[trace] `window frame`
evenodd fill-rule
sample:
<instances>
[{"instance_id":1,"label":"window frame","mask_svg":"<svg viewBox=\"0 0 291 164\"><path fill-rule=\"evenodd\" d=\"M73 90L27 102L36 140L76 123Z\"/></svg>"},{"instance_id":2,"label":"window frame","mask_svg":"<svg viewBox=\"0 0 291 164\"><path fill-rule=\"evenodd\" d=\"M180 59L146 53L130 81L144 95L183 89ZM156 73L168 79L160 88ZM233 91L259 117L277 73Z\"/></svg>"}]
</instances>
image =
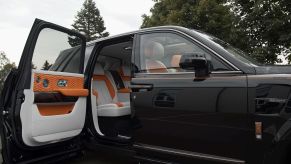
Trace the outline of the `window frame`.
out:
<instances>
[{"instance_id":1,"label":"window frame","mask_svg":"<svg viewBox=\"0 0 291 164\"><path fill-rule=\"evenodd\" d=\"M33 63L33 59L35 56L34 51L36 47L38 40L39 37L43 29L48 29L67 34L68 36L72 36L72 35L80 38L82 42L80 45L78 45L80 48L80 50L78 50L80 54L80 63L78 67L78 72L74 72L74 75L75 74L84 74L84 66L85 52L87 46L86 43L87 41L82 39L83 36L77 32L71 31L67 31L62 27L61 26L51 27L51 25L47 25L40 29L40 30L37 35L38 36L34 43L35 44L33 48L32 54L30 58L30 61L32 65ZM71 60L75 57L76 53L73 54L73 55L68 58L70 59L65 59L58 65L56 70L43 70L45 71L60 72L69 73L73 73L73 72L68 72L64 71ZM41 69L35 69L31 68L31 70L38 70L42 71ZM63 64L63 68L59 70L59 67L62 66ZM69 48L69 49L77 47L77 46ZM65 49L63 50L68 50L66 49ZM84 55L82 55L83 53Z\"/></svg>"},{"instance_id":2,"label":"window frame","mask_svg":"<svg viewBox=\"0 0 291 164\"><path fill-rule=\"evenodd\" d=\"M161 33L168 33L176 35L183 38L188 41L202 49L202 50L206 52L212 57L221 62L222 64L231 69L232 70L218 71L213 71L209 74L228 74L239 73L239 74L243 73L240 69L212 49L196 39L194 37L187 34L181 31L173 29L158 29L154 30L148 31L143 31L136 34L136 45L137 45L134 50L134 62L140 69L141 67L141 55L140 51L141 43L141 36L143 35ZM192 74L196 72L194 71L188 71L186 72L175 72L177 73L169 72L154 73L146 72L135 72L135 74L145 75L148 74L159 74L163 75L166 74L174 74L172 75L179 74Z\"/></svg>"}]
</instances>

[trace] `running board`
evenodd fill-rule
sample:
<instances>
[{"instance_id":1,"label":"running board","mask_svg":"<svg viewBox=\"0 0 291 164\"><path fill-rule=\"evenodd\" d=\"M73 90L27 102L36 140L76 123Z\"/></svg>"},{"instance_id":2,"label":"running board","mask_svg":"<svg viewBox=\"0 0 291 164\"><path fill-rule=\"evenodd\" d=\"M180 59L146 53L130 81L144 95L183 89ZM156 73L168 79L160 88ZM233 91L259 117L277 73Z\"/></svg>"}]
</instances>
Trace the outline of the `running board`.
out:
<instances>
[{"instance_id":1,"label":"running board","mask_svg":"<svg viewBox=\"0 0 291 164\"><path fill-rule=\"evenodd\" d=\"M163 153L171 155L175 155L187 157L193 158L201 160L217 162L223 163L236 164L245 164L245 161L237 159L230 158L213 155L204 154L200 153L193 152L182 150L175 149L162 147L149 145L143 144L134 144L133 147L137 149L141 149L151 151Z\"/></svg>"}]
</instances>

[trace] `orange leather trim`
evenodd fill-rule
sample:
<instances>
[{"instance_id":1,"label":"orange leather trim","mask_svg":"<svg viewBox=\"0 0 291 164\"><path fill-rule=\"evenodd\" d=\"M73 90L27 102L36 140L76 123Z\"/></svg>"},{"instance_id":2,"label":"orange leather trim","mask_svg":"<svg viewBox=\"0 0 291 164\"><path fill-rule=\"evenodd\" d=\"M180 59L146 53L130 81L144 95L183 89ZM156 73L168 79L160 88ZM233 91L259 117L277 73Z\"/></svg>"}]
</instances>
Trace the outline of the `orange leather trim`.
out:
<instances>
[{"instance_id":1,"label":"orange leather trim","mask_svg":"<svg viewBox=\"0 0 291 164\"><path fill-rule=\"evenodd\" d=\"M85 97L89 95L89 93L88 89L57 89L59 90L55 90L61 93L62 95L67 96L74 96L81 97Z\"/></svg>"},{"instance_id":2,"label":"orange leather trim","mask_svg":"<svg viewBox=\"0 0 291 164\"><path fill-rule=\"evenodd\" d=\"M111 83L109 79L104 75L93 75L93 80L105 81L106 85L112 99L115 97L115 92L114 87Z\"/></svg>"},{"instance_id":3,"label":"orange leather trim","mask_svg":"<svg viewBox=\"0 0 291 164\"><path fill-rule=\"evenodd\" d=\"M63 76L59 75L55 75L39 73L35 73L34 76L33 92L59 92L64 95L67 96L88 96L88 90L83 88L84 83L84 79L83 77ZM67 81L67 82L66 86L60 87L62 86L58 86L58 84L59 80L63 80ZM47 79L48 83L47 87L44 87L43 83L45 79L46 81Z\"/></svg>"},{"instance_id":4,"label":"orange leather trim","mask_svg":"<svg viewBox=\"0 0 291 164\"><path fill-rule=\"evenodd\" d=\"M120 102L116 102L115 104L119 107L123 107L124 105L124 104Z\"/></svg>"},{"instance_id":5,"label":"orange leather trim","mask_svg":"<svg viewBox=\"0 0 291 164\"><path fill-rule=\"evenodd\" d=\"M98 97L98 92L94 89L92 89L92 92L94 96L96 96L97 99Z\"/></svg>"},{"instance_id":6,"label":"orange leather trim","mask_svg":"<svg viewBox=\"0 0 291 164\"><path fill-rule=\"evenodd\" d=\"M132 91L128 88L121 88L123 89L119 89L118 92L119 93L130 93Z\"/></svg>"},{"instance_id":7,"label":"orange leather trim","mask_svg":"<svg viewBox=\"0 0 291 164\"><path fill-rule=\"evenodd\" d=\"M179 65L182 55L176 54L177 55L173 55L171 61L171 67L178 68L181 66Z\"/></svg>"},{"instance_id":8,"label":"orange leather trim","mask_svg":"<svg viewBox=\"0 0 291 164\"><path fill-rule=\"evenodd\" d=\"M163 64L158 61L152 60L147 60L146 63L146 67L148 71L148 72L153 73L163 73L168 72L167 69Z\"/></svg>"},{"instance_id":9,"label":"orange leather trim","mask_svg":"<svg viewBox=\"0 0 291 164\"><path fill-rule=\"evenodd\" d=\"M38 111L39 111L42 116L47 116L60 115L67 114L71 113L75 104L67 104L63 105L55 104L51 105L43 104L37 104Z\"/></svg>"},{"instance_id":10,"label":"orange leather trim","mask_svg":"<svg viewBox=\"0 0 291 164\"><path fill-rule=\"evenodd\" d=\"M122 80L125 81L131 81L131 77L129 76L121 76Z\"/></svg>"},{"instance_id":11,"label":"orange leather trim","mask_svg":"<svg viewBox=\"0 0 291 164\"><path fill-rule=\"evenodd\" d=\"M119 70L119 74L122 76L125 76L123 71L122 66Z\"/></svg>"},{"instance_id":12,"label":"orange leather trim","mask_svg":"<svg viewBox=\"0 0 291 164\"><path fill-rule=\"evenodd\" d=\"M120 68L119 71L119 73L123 81L131 81L131 77L130 76L126 76L124 73L122 68Z\"/></svg>"},{"instance_id":13,"label":"orange leather trim","mask_svg":"<svg viewBox=\"0 0 291 164\"><path fill-rule=\"evenodd\" d=\"M158 68L156 69L148 69L148 72L153 73L164 73L168 72L166 68Z\"/></svg>"}]
</instances>

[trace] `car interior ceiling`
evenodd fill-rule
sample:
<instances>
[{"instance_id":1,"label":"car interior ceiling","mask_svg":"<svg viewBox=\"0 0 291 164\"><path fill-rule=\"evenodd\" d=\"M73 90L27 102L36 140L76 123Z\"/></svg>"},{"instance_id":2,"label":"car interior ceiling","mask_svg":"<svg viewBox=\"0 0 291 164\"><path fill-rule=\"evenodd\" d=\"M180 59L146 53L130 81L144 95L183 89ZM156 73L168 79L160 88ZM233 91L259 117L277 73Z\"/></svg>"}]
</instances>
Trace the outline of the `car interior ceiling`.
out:
<instances>
[{"instance_id":1,"label":"car interior ceiling","mask_svg":"<svg viewBox=\"0 0 291 164\"><path fill-rule=\"evenodd\" d=\"M120 43L107 46L102 49L98 57L97 62L95 66L92 81L92 108L95 119L94 121L98 121L98 125L100 130L102 134L109 137L130 138L130 121L131 117L130 100L130 90L129 88L131 72L130 67L131 63L132 49L132 41L129 41Z\"/></svg>"}]
</instances>

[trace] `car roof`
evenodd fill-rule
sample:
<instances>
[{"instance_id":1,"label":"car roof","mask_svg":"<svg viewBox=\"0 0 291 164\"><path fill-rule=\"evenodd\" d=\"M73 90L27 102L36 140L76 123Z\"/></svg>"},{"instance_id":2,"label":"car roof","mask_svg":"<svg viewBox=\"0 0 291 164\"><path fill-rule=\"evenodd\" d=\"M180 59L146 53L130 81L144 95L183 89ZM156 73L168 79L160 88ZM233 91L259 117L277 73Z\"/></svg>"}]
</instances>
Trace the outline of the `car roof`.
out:
<instances>
[{"instance_id":1,"label":"car roof","mask_svg":"<svg viewBox=\"0 0 291 164\"><path fill-rule=\"evenodd\" d=\"M133 31L128 32L115 35L114 35L107 37L101 38L91 41L87 43L87 46L91 46L93 44L97 42L99 42L112 39L121 37L125 36L132 35L140 33L152 31L157 30L172 30L185 31L189 31L189 29L184 27L178 26L155 26L157 27L153 27L145 28Z\"/></svg>"}]
</instances>

